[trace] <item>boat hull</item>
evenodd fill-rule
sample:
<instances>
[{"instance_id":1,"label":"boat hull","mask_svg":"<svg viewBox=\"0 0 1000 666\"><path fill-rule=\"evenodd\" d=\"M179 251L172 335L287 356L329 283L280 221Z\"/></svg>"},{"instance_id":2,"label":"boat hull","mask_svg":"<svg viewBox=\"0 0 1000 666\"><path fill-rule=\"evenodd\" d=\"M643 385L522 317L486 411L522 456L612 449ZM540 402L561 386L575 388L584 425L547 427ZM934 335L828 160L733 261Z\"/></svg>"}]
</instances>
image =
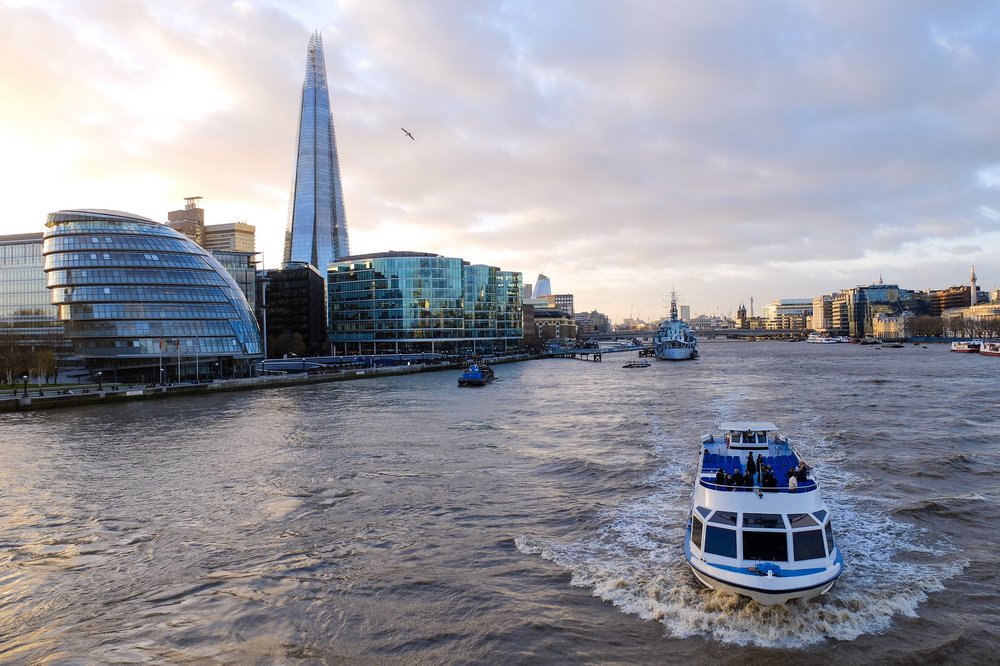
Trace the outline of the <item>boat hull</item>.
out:
<instances>
[{"instance_id":1,"label":"boat hull","mask_svg":"<svg viewBox=\"0 0 1000 666\"><path fill-rule=\"evenodd\" d=\"M458 387L479 387L487 385L491 380L487 379L458 379Z\"/></svg>"},{"instance_id":2,"label":"boat hull","mask_svg":"<svg viewBox=\"0 0 1000 666\"><path fill-rule=\"evenodd\" d=\"M675 361L682 360L691 360L697 357L697 349L689 347L664 347L656 350L656 355L659 360L671 360Z\"/></svg>"},{"instance_id":3,"label":"boat hull","mask_svg":"<svg viewBox=\"0 0 1000 666\"><path fill-rule=\"evenodd\" d=\"M711 576L699 570L689 560L688 564L694 576L707 588L726 593L747 597L762 605L768 606L775 605L780 605L795 599L810 599L826 593L832 588L840 574L839 571L830 579L808 587L784 591L764 589L741 585L733 582L728 582Z\"/></svg>"}]
</instances>

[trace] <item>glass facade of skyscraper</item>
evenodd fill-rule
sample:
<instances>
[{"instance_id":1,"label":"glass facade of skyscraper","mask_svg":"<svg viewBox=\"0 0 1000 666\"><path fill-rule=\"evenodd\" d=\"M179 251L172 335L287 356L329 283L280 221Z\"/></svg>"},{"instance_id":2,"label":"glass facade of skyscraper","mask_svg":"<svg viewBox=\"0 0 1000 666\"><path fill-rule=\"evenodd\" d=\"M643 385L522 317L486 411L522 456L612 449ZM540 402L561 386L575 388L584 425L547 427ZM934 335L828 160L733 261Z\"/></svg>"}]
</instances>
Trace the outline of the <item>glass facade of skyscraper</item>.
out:
<instances>
[{"instance_id":1,"label":"glass facade of skyscraper","mask_svg":"<svg viewBox=\"0 0 1000 666\"><path fill-rule=\"evenodd\" d=\"M415 352L488 353L515 348L522 335L520 320L520 274L501 271L494 267L467 264L460 259L424 253L390 252L352 257L331 264L328 273L329 338L338 353L410 353Z\"/></svg>"},{"instance_id":2,"label":"glass facade of skyscraper","mask_svg":"<svg viewBox=\"0 0 1000 666\"><path fill-rule=\"evenodd\" d=\"M247 360L262 356L258 327L246 298L230 274L210 253L177 231L148 219L114 211L96 210L68 210L49 214L43 250L47 283L76 354L94 368L136 369L167 356L177 358L178 378L184 373L179 366L217 360L232 368L234 363L244 368Z\"/></svg>"},{"instance_id":3,"label":"glass facade of skyscraper","mask_svg":"<svg viewBox=\"0 0 1000 666\"><path fill-rule=\"evenodd\" d=\"M306 72L302 93L299 122L296 167L285 239L284 262L310 263L325 274L329 262L350 255L339 163L328 89L322 39L317 31L310 39L307 51Z\"/></svg>"}]
</instances>

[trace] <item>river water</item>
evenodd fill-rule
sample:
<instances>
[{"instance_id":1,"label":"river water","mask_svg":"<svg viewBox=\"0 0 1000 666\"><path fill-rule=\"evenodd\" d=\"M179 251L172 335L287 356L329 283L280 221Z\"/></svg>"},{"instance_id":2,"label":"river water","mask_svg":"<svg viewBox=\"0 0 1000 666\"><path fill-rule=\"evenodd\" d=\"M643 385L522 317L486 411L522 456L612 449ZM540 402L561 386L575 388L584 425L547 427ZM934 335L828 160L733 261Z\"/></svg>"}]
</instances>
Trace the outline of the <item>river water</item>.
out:
<instances>
[{"instance_id":1,"label":"river water","mask_svg":"<svg viewBox=\"0 0 1000 666\"><path fill-rule=\"evenodd\" d=\"M1000 359L952 353L939 344L898 349L795 343L705 342L701 360L627 371L620 366L635 354L608 354L602 363L552 359L497 366L498 381L482 389L457 389L455 371L47 412L0 415L0 661L7 663L473 663L761 663L994 663L1000 643L1000 580L997 575L1000 511ZM770 419L781 426L816 470L848 568L829 595L770 609L701 588L683 563L681 539L701 435L723 419Z\"/></svg>"}]
</instances>

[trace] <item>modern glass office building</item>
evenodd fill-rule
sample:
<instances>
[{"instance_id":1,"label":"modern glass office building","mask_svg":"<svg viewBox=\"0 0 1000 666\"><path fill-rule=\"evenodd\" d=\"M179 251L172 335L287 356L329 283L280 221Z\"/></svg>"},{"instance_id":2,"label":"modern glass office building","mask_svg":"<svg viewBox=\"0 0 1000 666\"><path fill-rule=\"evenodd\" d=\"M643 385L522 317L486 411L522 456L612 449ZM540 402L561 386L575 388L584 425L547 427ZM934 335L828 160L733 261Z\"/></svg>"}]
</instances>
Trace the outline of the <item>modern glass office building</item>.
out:
<instances>
[{"instance_id":1,"label":"modern glass office building","mask_svg":"<svg viewBox=\"0 0 1000 666\"><path fill-rule=\"evenodd\" d=\"M30 370L34 362L33 355L42 350L49 350L64 358L70 352L63 338L63 323L59 320L57 308L51 303L44 271L42 253L43 237L42 232L4 236L0 236L0 373L6 375Z\"/></svg>"},{"instance_id":2,"label":"modern glass office building","mask_svg":"<svg viewBox=\"0 0 1000 666\"><path fill-rule=\"evenodd\" d=\"M302 92L298 132L296 167L285 239L284 262L306 263L317 267L324 276L329 262L350 255L338 155L330 102L322 38L318 32L311 36L307 49L306 72Z\"/></svg>"},{"instance_id":3,"label":"modern glass office building","mask_svg":"<svg viewBox=\"0 0 1000 666\"><path fill-rule=\"evenodd\" d=\"M521 338L520 274L502 271L494 267L467 264L460 259L426 253L406 252L388 252L346 258L330 265L327 276L329 317L329 338L338 354L371 354L429 352L436 353L492 353L516 348Z\"/></svg>"},{"instance_id":4,"label":"modern glass office building","mask_svg":"<svg viewBox=\"0 0 1000 666\"><path fill-rule=\"evenodd\" d=\"M127 213L104 210L63 210L49 215L43 245L44 267L52 299L75 351L92 370L109 370L129 376L178 380L219 372L229 375L249 372L249 361L262 355L259 331L251 309L240 288L226 269L206 250L168 226Z\"/></svg>"}]
</instances>

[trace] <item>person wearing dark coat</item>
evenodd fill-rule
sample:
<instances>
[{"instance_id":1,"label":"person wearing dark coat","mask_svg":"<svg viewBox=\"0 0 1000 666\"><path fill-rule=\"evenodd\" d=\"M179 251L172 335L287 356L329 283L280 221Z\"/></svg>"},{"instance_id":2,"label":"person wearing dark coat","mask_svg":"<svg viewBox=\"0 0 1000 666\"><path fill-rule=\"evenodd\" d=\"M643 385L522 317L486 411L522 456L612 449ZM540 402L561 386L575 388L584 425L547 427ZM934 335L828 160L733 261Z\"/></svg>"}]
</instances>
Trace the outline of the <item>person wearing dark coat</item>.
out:
<instances>
[{"instance_id":1,"label":"person wearing dark coat","mask_svg":"<svg viewBox=\"0 0 1000 666\"><path fill-rule=\"evenodd\" d=\"M740 487L744 486L743 485L743 475L739 468L736 468L733 473L733 485Z\"/></svg>"},{"instance_id":2,"label":"person wearing dark coat","mask_svg":"<svg viewBox=\"0 0 1000 666\"><path fill-rule=\"evenodd\" d=\"M756 466L754 462L752 452L748 452L747 459L745 467L748 475L753 476L756 472Z\"/></svg>"},{"instance_id":3,"label":"person wearing dark coat","mask_svg":"<svg viewBox=\"0 0 1000 666\"><path fill-rule=\"evenodd\" d=\"M719 485L723 485L725 482L725 474L721 468L717 471L716 478L716 483Z\"/></svg>"}]
</instances>

